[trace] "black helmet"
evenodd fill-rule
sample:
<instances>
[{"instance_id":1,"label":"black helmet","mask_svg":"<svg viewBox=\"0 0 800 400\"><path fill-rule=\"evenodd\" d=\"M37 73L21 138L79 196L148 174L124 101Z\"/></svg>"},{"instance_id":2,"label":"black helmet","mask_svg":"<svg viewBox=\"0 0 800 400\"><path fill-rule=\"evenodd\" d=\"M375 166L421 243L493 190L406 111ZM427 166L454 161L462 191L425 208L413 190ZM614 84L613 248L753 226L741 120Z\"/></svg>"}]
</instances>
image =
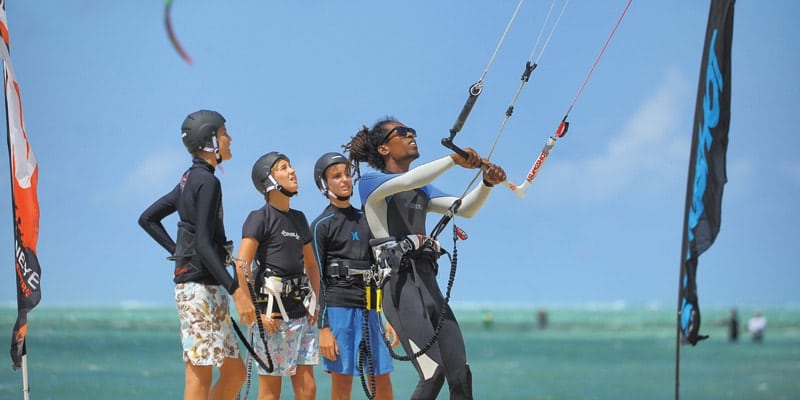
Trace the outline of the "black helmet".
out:
<instances>
[{"instance_id":1,"label":"black helmet","mask_svg":"<svg viewBox=\"0 0 800 400\"><path fill-rule=\"evenodd\" d=\"M298 192L291 192L279 185L272 175L271 170L275 164L281 159L289 161L289 158L284 154L277 152L269 152L269 153L262 155L254 164L252 169L251 176L254 186L259 192L266 196L268 192L275 189L279 190L284 194L289 197L296 195Z\"/></svg>"},{"instance_id":2,"label":"black helmet","mask_svg":"<svg viewBox=\"0 0 800 400\"><path fill-rule=\"evenodd\" d=\"M347 158L342 155L341 153L331 152L323 155L317 160L314 169L314 179L317 186L324 196L329 195L329 189L325 177L325 171L331 166L336 164L347 163Z\"/></svg>"},{"instance_id":3,"label":"black helmet","mask_svg":"<svg viewBox=\"0 0 800 400\"><path fill-rule=\"evenodd\" d=\"M217 162L221 161L218 152L218 146L216 142L216 135L218 130L225 122L225 118L219 113L215 111L205 110L199 110L188 115L184 121L181 128L181 134L183 142L189 152L192 153L201 150L213 152L217 155Z\"/></svg>"}]
</instances>

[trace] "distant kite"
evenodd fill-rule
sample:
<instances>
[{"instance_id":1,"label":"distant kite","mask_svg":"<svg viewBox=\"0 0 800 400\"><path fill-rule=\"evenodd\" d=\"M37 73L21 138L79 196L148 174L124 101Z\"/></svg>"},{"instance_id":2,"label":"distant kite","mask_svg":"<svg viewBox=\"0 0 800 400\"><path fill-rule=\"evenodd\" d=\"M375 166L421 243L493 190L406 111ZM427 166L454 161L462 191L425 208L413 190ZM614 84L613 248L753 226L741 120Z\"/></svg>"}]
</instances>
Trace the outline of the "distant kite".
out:
<instances>
[{"instance_id":1,"label":"distant kite","mask_svg":"<svg viewBox=\"0 0 800 400\"><path fill-rule=\"evenodd\" d=\"M172 26L170 14L172 0L165 0L165 9L164 20L169 39L176 50L184 61L191 65L193 60L191 58L182 47L174 33Z\"/></svg>"}]
</instances>

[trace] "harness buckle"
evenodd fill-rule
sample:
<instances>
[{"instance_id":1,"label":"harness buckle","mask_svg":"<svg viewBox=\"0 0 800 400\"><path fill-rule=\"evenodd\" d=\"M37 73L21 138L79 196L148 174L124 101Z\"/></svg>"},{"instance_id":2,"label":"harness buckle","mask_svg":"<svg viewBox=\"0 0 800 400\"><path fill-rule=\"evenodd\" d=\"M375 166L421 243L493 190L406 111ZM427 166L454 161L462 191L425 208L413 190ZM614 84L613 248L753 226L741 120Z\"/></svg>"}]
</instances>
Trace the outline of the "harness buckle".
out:
<instances>
[{"instance_id":1,"label":"harness buckle","mask_svg":"<svg viewBox=\"0 0 800 400\"><path fill-rule=\"evenodd\" d=\"M354 277L361 277L366 282L372 280L375 274L373 270L375 266L365 262L363 263L365 268L357 268L360 266L356 260L355 264L351 264L355 261L345 260L338 260L338 259L329 262L326 276L332 278L346 279Z\"/></svg>"}]
</instances>

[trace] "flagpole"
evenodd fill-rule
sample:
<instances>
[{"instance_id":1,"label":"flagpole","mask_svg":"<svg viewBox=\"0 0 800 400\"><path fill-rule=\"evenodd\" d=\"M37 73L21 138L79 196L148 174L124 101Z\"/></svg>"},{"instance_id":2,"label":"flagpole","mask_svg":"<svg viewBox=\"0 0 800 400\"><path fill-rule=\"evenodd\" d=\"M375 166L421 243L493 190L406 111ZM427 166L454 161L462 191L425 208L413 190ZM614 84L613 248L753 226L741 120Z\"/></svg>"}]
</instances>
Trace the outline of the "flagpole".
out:
<instances>
[{"instance_id":1,"label":"flagpole","mask_svg":"<svg viewBox=\"0 0 800 400\"><path fill-rule=\"evenodd\" d=\"M685 265L682 258L681 260L680 265L680 270L678 288L676 322L676 327L675 331L676 335L675 346L675 356L674 379L674 399L679 400L680 396L680 358L681 336L681 311L683 288L683 281L685 274ZM684 234L684 236L681 255L686 253L686 239ZM684 218L684 227L683 232L686 232L686 218Z\"/></svg>"},{"instance_id":2,"label":"flagpole","mask_svg":"<svg viewBox=\"0 0 800 400\"><path fill-rule=\"evenodd\" d=\"M23 394L23 400L30 400L30 389L28 381L27 355L22 355L22 370L23 386L22 390Z\"/></svg>"}]
</instances>

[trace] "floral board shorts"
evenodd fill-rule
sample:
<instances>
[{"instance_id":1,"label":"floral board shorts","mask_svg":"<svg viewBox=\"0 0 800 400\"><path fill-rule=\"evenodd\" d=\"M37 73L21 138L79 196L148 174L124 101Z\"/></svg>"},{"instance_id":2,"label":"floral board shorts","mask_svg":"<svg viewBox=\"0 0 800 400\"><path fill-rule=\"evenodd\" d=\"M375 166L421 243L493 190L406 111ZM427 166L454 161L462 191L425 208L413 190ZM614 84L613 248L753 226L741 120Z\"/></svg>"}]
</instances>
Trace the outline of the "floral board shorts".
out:
<instances>
[{"instance_id":1,"label":"floral board shorts","mask_svg":"<svg viewBox=\"0 0 800 400\"><path fill-rule=\"evenodd\" d=\"M271 335L265 331L269 353L273 363L273 372L269 373L260 367L258 369L258 375L283 376L293 376L296 372L297 365L319 365L319 333L316 323L310 324L305 316L287 321L281 320L279 330ZM265 353L264 342L261 338L257 326L253 325L250 329L251 339L255 351L264 363L269 364Z\"/></svg>"},{"instance_id":2,"label":"floral board shorts","mask_svg":"<svg viewBox=\"0 0 800 400\"><path fill-rule=\"evenodd\" d=\"M184 362L190 362L194 365L221 367L226 358L240 358L238 343L231 324L228 293L222 286L208 285L192 282L175 284L175 300L180 322L180 327Z\"/></svg>"}]
</instances>

